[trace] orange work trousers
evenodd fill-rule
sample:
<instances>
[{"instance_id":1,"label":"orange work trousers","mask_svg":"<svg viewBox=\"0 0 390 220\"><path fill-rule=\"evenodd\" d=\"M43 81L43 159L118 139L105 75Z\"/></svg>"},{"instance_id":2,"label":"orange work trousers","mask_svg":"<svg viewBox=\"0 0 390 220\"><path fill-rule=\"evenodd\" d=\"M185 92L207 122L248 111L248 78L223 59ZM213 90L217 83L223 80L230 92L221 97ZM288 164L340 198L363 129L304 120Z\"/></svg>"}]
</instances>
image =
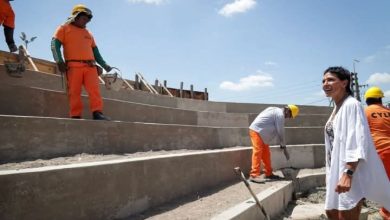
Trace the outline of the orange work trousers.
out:
<instances>
[{"instance_id":1,"label":"orange work trousers","mask_svg":"<svg viewBox=\"0 0 390 220\"><path fill-rule=\"evenodd\" d=\"M96 66L90 66L86 63L70 62L68 65L67 77L68 83L68 94L70 109L70 116L72 117L77 116L81 117L83 108L81 97L82 86L84 85L89 97L89 106L91 112L98 111L102 112L103 108L103 104L102 99L100 92L98 75Z\"/></svg>"},{"instance_id":2,"label":"orange work trousers","mask_svg":"<svg viewBox=\"0 0 390 220\"><path fill-rule=\"evenodd\" d=\"M382 161L384 165L387 175L390 181L390 148L389 148L385 150L378 151L378 154ZM390 220L390 212L384 208L381 208L380 211L381 216L386 220Z\"/></svg>"},{"instance_id":3,"label":"orange work trousers","mask_svg":"<svg viewBox=\"0 0 390 220\"><path fill-rule=\"evenodd\" d=\"M261 162L263 162L265 175L268 176L272 175L271 158L270 150L269 145L265 144L262 139L260 135L256 132L250 129L249 130L249 134L251 139L252 145L252 162L250 176L254 177L259 176L260 176L261 172L260 167L261 169Z\"/></svg>"},{"instance_id":4,"label":"orange work trousers","mask_svg":"<svg viewBox=\"0 0 390 220\"><path fill-rule=\"evenodd\" d=\"M15 28L15 15L13 10L9 2L7 1L1 0L0 3L0 24L1 24L10 28Z\"/></svg>"}]
</instances>

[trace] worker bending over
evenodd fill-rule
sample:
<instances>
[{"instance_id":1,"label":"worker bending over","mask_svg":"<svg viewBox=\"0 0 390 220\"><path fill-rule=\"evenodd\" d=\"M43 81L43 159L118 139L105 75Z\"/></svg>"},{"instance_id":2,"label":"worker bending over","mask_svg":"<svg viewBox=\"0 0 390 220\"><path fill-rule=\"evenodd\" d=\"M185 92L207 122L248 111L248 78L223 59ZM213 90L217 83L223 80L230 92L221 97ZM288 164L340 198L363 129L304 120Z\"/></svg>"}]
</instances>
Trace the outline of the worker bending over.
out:
<instances>
[{"instance_id":1,"label":"worker bending over","mask_svg":"<svg viewBox=\"0 0 390 220\"><path fill-rule=\"evenodd\" d=\"M382 103L382 99L384 95L383 91L377 87L372 87L366 91L365 96L366 103L368 106L365 110L366 117L367 117L370 130L377 152L382 161L390 181L390 109L385 107ZM381 208L379 214L386 220L390 220L390 212L384 208Z\"/></svg>"},{"instance_id":2,"label":"worker bending over","mask_svg":"<svg viewBox=\"0 0 390 220\"><path fill-rule=\"evenodd\" d=\"M267 108L259 114L251 124L249 128L249 133L251 140L253 148L252 155L252 162L249 180L253 182L263 182L264 180L260 178L261 171L260 169L262 161L264 165L265 179L280 179L281 177L273 174L271 163L271 157L269 145L272 140L276 137L282 149L286 147L285 141L285 137L284 126L285 118L294 118L298 115L299 109L296 105L289 105L283 108L273 107Z\"/></svg>"},{"instance_id":3,"label":"worker bending over","mask_svg":"<svg viewBox=\"0 0 390 220\"><path fill-rule=\"evenodd\" d=\"M54 59L60 71L66 75L67 79L68 94L70 107L70 117L77 119L81 118L82 112L82 106L81 95L82 86L83 84L89 96L90 109L94 120L107 120L109 119L102 114L103 106L102 99L99 88L98 70L96 62L108 72L112 69L104 60L101 56L92 34L86 29L86 25L92 18L92 12L84 5L79 4L74 7L71 14L66 23L60 26L56 31L52 40L51 46ZM61 54L61 46L63 46L64 61Z\"/></svg>"}]
</instances>

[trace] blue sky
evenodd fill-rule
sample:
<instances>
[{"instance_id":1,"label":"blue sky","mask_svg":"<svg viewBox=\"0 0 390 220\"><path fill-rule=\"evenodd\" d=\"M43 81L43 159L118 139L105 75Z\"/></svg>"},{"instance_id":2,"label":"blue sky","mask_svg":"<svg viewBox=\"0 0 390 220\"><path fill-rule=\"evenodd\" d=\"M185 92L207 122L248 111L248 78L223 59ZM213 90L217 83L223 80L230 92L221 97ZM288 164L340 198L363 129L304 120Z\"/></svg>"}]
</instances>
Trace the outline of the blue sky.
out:
<instances>
[{"instance_id":1,"label":"blue sky","mask_svg":"<svg viewBox=\"0 0 390 220\"><path fill-rule=\"evenodd\" d=\"M93 11L94 17L88 25L105 60L111 65L121 69L125 78L134 79L134 72L141 72L151 84L156 79L168 81L168 86L178 88L182 81L187 90L193 84L195 90L202 91L207 88L212 101L244 102L255 103L290 103L316 105L325 105L329 104L321 89L322 72L329 66L340 65L352 70L355 58L361 62L355 62L355 68L358 73L360 84L379 85L385 92L385 101L390 103L390 1L386 0L369 1L363 0L186 0L87 0L83 1L65 0L54 0L28 1L16 0L11 3L16 13L16 23L15 38L18 44L22 43L18 36L24 31L29 37L38 37L29 47L30 53L35 57L52 60L50 41L55 29L68 17L73 6L80 3L87 5ZM0 43L4 41L4 36L0 34ZM4 42L0 49L7 50Z\"/></svg>"}]
</instances>

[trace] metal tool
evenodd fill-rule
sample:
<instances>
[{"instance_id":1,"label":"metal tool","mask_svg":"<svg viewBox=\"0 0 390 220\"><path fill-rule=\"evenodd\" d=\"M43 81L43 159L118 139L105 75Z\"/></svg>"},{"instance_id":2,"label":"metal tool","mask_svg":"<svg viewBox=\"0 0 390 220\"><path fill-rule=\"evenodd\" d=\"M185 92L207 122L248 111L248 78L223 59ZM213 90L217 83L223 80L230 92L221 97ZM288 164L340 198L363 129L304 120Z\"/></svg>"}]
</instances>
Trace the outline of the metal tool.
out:
<instances>
[{"instance_id":1,"label":"metal tool","mask_svg":"<svg viewBox=\"0 0 390 220\"><path fill-rule=\"evenodd\" d=\"M244 183L247 188L254 199L257 205L260 209L263 214L266 218L268 220L270 220L270 218L267 214L264 208L261 204L257 197L252 190L249 183L246 178L242 171L241 171L240 167L235 167L234 170L235 172L240 178Z\"/></svg>"},{"instance_id":2,"label":"metal tool","mask_svg":"<svg viewBox=\"0 0 390 220\"><path fill-rule=\"evenodd\" d=\"M287 160L287 162L290 158L290 156L287 150L287 146L282 146L281 144L280 148L282 149L285 156Z\"/></svg>"},{"instance_id":3,"label":"metal tool","mask_svg":"<svg viewBox=\"0 0 390 220\"><path fill-rule=\"evenodd\" d=\"M102 74L101 78L103 79L106 89L110 90L119 91L123 86L123 84L132 90L134 90L134 88L125 80L122 77L121 71L117 68L115 67L111 68L114 70L113 73L108 73Z\"/></svg>"}]
</instances>

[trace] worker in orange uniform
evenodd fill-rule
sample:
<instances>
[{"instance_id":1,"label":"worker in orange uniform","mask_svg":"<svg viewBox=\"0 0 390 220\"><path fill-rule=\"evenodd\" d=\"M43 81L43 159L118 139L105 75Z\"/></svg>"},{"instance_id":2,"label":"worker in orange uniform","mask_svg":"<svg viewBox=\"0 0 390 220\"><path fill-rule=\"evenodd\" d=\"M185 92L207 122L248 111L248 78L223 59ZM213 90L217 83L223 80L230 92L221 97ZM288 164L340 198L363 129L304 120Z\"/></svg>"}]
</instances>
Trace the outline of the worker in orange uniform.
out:
<instances>
[{"instance_id":1,"label":"worker in orange uniform","mask_svg":"<svg viewBox=\"0 0 390 220\"><path fill-rule=\"evenodd\" d=\"M92 18L92 12L84 5L79 4L73 7L72 13L65 24L61 25L56 31L52 40L51 46L54 59L60 71L66 74L71 118L77 119L81 118L82 112L81 90L83 84L89 96L90 108L94 120L107 120L109 119L102 114L103 106L102 99L99 88L98 70L96 62L108 72L112 69L103 59L97 47L93 35L86 29L86 25ZM64 60L61 55L61 46L63 46Z\"/></svg>"},{"instance_id":2,"label":"worker in orange uniform","mask_svg":"<svg viewBox=\"0 0 390 220\"><path fill-rule=\"evenodd\" d=\"M2 24L4 28L4 33L6 42L9 48L10 52L14 52L17 51L17 47L15 44L14 39L15 19L15 14L10 3L10 1L14 1L12 0L0 0L0 24Z\"/></svg>"},{"instance_id":3,"label":"worker in orange uniform","mask_svg":"<svg viewBox=\"0 0 390 220\"><path fill-rule=\"evenodd\" d=\"M252 162L249 180L253 182L265 182L260 176L261 172L260 170L261 162L264 164L265 180L269 179L274 180L281 179L281 177L274 174L272 169L271 162L271 156L270 152L269 143L276 137L280 145L281 149L286 149L284 126L285 118L295 118L299 112L299 108L295 105L288 105L283 108L273 107L269 107L260 113L251 124L249 128L249 132L252 144L253 149L252 154Z\"/></svg>"},{"instance_id":4,"label":"worker in orange uniform","mask_svg":"<svg viewBox=\"0 0 390 220\"><path fill-rule=\"evenodd\" d=\"M390 181L390 109L385 107L382 103L382 99L384 95L383 91L377 87L371 87L366 91L365 96L366 103L368 107L366 107L365 112L369 125L371 133L377 152L383 163L387 174ZM382 207L380 210L380 215L386 220L390 220L390 212Z\"/></svg>"}]
</instances>

